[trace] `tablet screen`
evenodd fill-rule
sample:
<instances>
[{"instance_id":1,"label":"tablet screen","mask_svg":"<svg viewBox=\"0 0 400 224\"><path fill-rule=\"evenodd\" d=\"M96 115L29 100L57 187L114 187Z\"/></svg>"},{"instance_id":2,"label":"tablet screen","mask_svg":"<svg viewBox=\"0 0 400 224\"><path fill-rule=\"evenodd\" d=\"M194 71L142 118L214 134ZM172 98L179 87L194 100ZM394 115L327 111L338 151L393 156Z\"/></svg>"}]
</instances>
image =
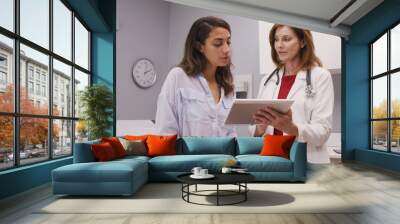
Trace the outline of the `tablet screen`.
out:
<instances>
[{"instance_id":1,"label":"tablet screen","mask_svg":"<svg viewBox=\"0 0 400 224\"><path fill-rule=\"evenodd\" d=\"M225 122L225 124L253 124L254 120L253 121L253 116L256 112L258 110L266 107L270 107L282 113L286 113L290 108L294 101L295 100L281 99L272 100L254 99L235 99Z\"/></svg>"}]
</instances>

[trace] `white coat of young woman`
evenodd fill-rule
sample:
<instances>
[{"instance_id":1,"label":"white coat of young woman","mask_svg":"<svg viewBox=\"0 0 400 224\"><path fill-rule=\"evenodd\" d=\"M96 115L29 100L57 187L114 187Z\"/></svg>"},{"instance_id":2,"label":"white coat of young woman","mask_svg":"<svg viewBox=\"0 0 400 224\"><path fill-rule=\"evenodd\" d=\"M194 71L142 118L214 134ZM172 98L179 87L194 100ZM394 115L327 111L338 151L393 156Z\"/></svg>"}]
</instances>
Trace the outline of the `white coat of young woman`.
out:
<instances>
[{"instance_id":1,"label":"white coat of young woman","mask_svg":"<svg viewBox=\"0 0 400 224\"><path fill-rule=\"evenodd\" d=\"M185 45L184 58L179 66L172 69L167 76L160 93L157 101L156 124L158 133L162 135L171 135L175 134L179 137L190 136L237 136L236 131L234 127L223 124L232 105L233 97L233 86L226 93L222 85L227 83L218 83L217 76L222 77L225 75L231 76L230 69L231 52L230 41L231 37L229 24L222 20L216 17L203 17L194 22L190 30ZM195 74L189 75L184 68L190 66L202 71ZM225 72L216 73L218 68L226 68Z\"/></svg>"}]
</instances>

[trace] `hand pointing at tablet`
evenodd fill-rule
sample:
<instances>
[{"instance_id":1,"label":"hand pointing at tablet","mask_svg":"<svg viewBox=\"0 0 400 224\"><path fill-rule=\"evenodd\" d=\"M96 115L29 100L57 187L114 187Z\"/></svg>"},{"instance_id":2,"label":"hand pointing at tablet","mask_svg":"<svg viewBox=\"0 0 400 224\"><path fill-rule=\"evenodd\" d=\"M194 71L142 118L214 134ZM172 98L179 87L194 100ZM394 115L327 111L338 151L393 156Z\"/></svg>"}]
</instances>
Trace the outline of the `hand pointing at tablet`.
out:
<instances>
[{"instance_id":1,"label":"hand pointing at tablet","mask_svg":"<svg viewBox=\"0 0 400 224\"><path fill-rule=\"evenodd\" d=\"M292 112L290 109L288 112L284 113L279 112L269 107L264 107L266 108L259 109L253 116L254 121L256 125L256 131L255 135L258 136L262 135L267 126L270 125L288 134L294 135L297 136L298 134L298 130L297 126L293 123L292 116Z\"/></svg>"}]
</instances>

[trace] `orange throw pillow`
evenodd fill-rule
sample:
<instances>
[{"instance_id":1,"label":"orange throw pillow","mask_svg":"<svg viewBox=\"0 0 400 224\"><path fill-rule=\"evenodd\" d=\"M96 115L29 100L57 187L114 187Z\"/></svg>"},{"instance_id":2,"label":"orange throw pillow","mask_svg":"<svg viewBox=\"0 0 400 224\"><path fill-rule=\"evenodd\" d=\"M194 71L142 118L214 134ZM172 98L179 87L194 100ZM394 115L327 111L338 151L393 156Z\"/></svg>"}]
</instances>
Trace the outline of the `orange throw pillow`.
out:
<instances>
[{"instance_id":1,"label":"orange throw pillow","mask_svg":"<svg viewBox=\"0 0 400 224\"><path fill-rule=\"evenodd\" d=\"M287 135L265 135L264 140L263 147L260 153L260 155L265 156L279 156L288 159L290 158L290 149L296 137L297 136Z\"/></svg>"},{"instance_id":2,"label":"orange throw pillow","mask_svg":"<svg viewBox=\"0 0 400 224\"><path fill-rule=\"evenodd\" d=\"M131 141L135 141L140 140L144 142L145 142L148 137L148 135L137 136L131 135L128 135L124 136L125 139Z\"/></svg>"},{"instance_id":3,"label":"orange throw pillow","mask_svg":"<svg viewBox=\"0 0 400 224\"><path fill-rule=\"evenodd\" d=\"M116 137L103 137L101 140L101 142L108 142L112 147L114 151L117 158L125 157L126 155L126 151L123 146L120 142L118 138Z\"/></svg>"},{"instance_id":4,"label":"orange throw pillow","mask_svg":"<svg viewBox=\"0 0 400 224\"><path fill-rule=\"evenodd\" d=\"M105 161L109 161L117 158L117 157L113 148L111 144L107 142L103 142L98 144L93 144L91 145L91 149L97 161L101 161L99 162Z\"/></svg>"},{"instance_id":5,"label":"orange throw pillow","mask_svg":"<svg viewBox=\"0 0 400 224\"><path fill-rule=\"evenodd\" d=\"M155 157L153 156L170 155L175 155L176 153L176 149L175 144L176 146L177 135L169 136L168 136L149 135L147 138L148 154L148 156Z\"/></svg>"}]
</instances>

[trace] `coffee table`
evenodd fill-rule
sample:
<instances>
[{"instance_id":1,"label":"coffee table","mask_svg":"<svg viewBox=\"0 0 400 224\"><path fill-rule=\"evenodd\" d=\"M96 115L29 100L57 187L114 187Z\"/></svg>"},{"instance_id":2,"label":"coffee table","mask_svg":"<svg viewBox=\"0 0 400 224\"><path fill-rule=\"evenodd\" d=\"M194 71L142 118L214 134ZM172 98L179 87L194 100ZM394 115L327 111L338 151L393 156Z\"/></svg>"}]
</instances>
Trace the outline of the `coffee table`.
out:
<instances>
[{"instance_id":1,"label":"coffee table","mask_svg":"<svg viewBox=\"0 0 400 224\"><path fill-rule=\"evenodd\" d=\"M246 184L255 180L254 176L248 173L227 173L229 174L215 173L213 174L215 177L211 179L194 179L190 177L191 173L186 174L178 175L177 180L182 183L181 192L182 190L182 199L187 202L190 203L202 205L217 205L217 206L238 204L247 201L247 193L249 190ZM206 204L194 202L190 200L191 196L216 197L216 204ZM229 203L225 203L221 202L222 197L231 197L233 196L239 196L239 200ZM214 185L216 186L215 190L198 190L197 185ZM230 190L220 189L220 185L234 185L238 186L237 190ZM190 191L190 186L194 186L192 185L196 186L194 191ZM214 192L216 194L205 194L210 192Z\"/></svg>"}]
</instances>

